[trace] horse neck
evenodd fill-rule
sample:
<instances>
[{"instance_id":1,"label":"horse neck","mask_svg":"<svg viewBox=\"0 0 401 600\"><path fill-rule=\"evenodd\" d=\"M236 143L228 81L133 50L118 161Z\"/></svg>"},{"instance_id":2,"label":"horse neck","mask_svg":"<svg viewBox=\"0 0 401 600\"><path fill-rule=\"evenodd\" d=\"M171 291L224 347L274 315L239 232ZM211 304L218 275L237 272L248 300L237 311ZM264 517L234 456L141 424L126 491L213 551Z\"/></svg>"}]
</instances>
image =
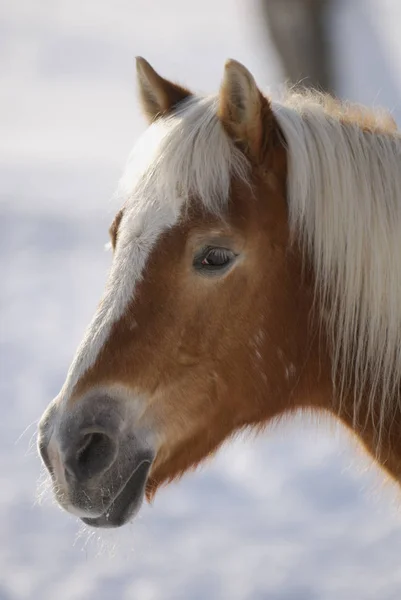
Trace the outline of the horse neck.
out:
<instances>
[{"instance_id":1,"label":"horse neck","mask_svg":"<svg viewBox=\"0 0 401 600\"><path fill-rule=\"evenodd\" d=\"M401 323L401 186L401 144L399 135L392 132L364 130L355 123L345 123L328 118L327 123L310 113L307 120L297 116L297 136L291 128L296 119L292 115L286 124L291 168L289 175L289 208L291 225L301 244L303 255L309 262L315 278L313 307L319 318L317 346L312 347L306 395L313 386L313 377L317 377L313 395L315 405L332 412L357 434L369 451L395 476L401 479L401 412L400 408L401 354L400 347Z\"/></svg>"},{"instance_id":2,"label":"horse neck","mask_svg":"<svg viewBox=\"0 0 401 600\"><path fill-rule=\"evenodd\" d=\"M365 393L355 388L355 378L350 379L350 387L341 390L334 380L332 351L330 337L325 322L325 316L319 313L314 292L315 287L309 270L305 275L305 269L297 270L293 280L292 296L294 301L292 308L292 315L286 314L288 320L286 324L292 332L290 340L272 340L280 349L278 370L283 367L286 374L283 386L286 395L284 412L302 411L329 414L338 421L359 440L363 447L391 477L401 482L401 409L398 399L398 389L388 401L392 407L389 419L384 421L383 430L379 432L377 423L380 418L380 403L383 399L378 395L373 402L376 412L372 415L371 389L367 383ZM266 398L270 410L271 398Z\"/></svg>"}]
</instances>

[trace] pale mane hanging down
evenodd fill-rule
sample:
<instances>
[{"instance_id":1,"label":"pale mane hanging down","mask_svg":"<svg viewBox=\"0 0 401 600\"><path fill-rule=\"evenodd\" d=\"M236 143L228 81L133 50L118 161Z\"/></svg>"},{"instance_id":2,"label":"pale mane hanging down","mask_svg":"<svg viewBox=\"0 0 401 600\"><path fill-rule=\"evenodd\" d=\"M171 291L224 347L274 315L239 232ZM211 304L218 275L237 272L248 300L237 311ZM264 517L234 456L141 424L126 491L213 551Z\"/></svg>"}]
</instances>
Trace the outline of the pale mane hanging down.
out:
<instances>
[{"instance_id":1,"label":"pale mane hanging down","mask_svg":"<svg viewBox=\"0 0 401 600\"><path fill-rule=\"evenodd\" d=\"M275 114L286 139L289 162L288 187L290 222L293 230L314 264L317 288L316 298L332 345L333 363L333 379L339 403L345 392L354 394L354 425L363 426L358 413L362 403L367 403L369 416L375 428L378 446L400 403L401 357L401 140L392 118L382 113L375 115L362 108L344 105L322 96L293 95L283 104L274 105Z\"/></svg>"},{"instance_id":2,"label":"pale mane hanging down","mask_svg":"<svg viewBox=\"0 0 401 600\"><path fill-rule=\"evenodd\" d=\"M250 170L248 162L244 155L235 145L226 133L217 115L218 96L193 97L183 102L181 107L169 117L157 120L149 127L133 149L120 185L119 195L128 200L129 206L143 209L144 205L159 203L163 206L167 202L175 213L180 212L184 203L196 196L210 212L219 213L226 205L230 192L230 184L233 176L247 182Z\"/></svg>"}]
</instances>

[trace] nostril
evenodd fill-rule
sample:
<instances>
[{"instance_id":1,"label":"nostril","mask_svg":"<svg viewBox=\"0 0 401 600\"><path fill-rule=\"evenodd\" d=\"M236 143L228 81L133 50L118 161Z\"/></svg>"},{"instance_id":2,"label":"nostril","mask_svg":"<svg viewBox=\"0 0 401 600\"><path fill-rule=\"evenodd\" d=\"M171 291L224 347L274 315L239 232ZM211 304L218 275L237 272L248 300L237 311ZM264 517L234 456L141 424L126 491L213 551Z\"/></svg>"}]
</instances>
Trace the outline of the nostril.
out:
<instances>
[{"instance_id":1,"label":"nostril","mask_svg":"<svg viewBox=\"0 0 401 600\"><path fill-rule=\"evenodd\" d=\"M107 434L103 432L96 431L86 433L80 440L74 454L67 460L65 464L67 471L74 475L79 480L85 480L105 472L114 462L117 455L117 446L114 440Z\"/></svg>"},{"instance_id":2,"label":"nostril","mask_svg":"<svg viewBox=\"0 0 401 600\"><path fill-rule=\"evenodd\" d=\"M112 453L113 443L110 437L103 433L95 432L86 434L83 439L80 447L77 452L77 459L78 463L82 469L89 468L87 469L97 471L99 467L103 467L105 463L108 464L110 454Z\"/></svg>"}]
</instances>

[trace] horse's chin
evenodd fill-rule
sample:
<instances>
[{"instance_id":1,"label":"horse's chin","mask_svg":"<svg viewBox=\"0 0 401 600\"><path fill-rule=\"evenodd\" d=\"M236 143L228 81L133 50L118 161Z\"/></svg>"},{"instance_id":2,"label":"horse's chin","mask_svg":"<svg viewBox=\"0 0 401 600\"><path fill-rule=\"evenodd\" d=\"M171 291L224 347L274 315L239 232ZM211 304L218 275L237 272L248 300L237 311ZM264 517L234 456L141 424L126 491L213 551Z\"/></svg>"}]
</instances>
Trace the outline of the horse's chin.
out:
<instances>
[{"instance_id":1,"label":"horse's chin","mask_svg":"<svg viewBox=\"0 0 401 600\"><path fill-rule=\"evenodd\" d=\"M148 476L152 460L144 459L135 470L119 493L105 512L97 517L82 517L81 520L87 525L99 528L116 528L122 526L134 518L140 509L143 501Z\"/></svg>"}]
</instances>

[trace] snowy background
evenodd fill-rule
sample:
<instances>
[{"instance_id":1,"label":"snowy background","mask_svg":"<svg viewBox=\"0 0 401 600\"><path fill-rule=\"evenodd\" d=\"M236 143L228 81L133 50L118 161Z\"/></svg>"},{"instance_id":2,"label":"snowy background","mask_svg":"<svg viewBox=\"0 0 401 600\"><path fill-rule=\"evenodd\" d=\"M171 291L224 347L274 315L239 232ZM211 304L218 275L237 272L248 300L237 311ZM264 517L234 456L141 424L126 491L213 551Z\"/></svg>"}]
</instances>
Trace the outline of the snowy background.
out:
<instances>
[{"instance_id":1,"label":"snowy background","mask_svg":"<svg viewBox=\"0 0 401 600\"><path fill-rule=\"evenodd\" d=\"M401 593L401 509L398 495L347 437L330 424L293 422L266 432L263 437L232 442L208 466L158 494L153 507L144 507L137 522L119 531L87 534L76 520L48 502L34 504L41 467L34 448L29 449L37 418L60 388L73 353L101 295L111 256L103 250L109 224L117 208L109 201L131 144L145 126L136 103L133 56L143 54L162 74L206 93L217 90L226 57L244 61L265 89L275 89L282 77L277 57L268 44L253 0L152 1L148 0L0 0L0 253L1 285L0 361L2 416L0 428L0 600L181 600L399 600ZM367 103L387 105L401 123L401 3L397 0L343 0L332 20L341 95Z\"/></svg>"}]
</instances>

